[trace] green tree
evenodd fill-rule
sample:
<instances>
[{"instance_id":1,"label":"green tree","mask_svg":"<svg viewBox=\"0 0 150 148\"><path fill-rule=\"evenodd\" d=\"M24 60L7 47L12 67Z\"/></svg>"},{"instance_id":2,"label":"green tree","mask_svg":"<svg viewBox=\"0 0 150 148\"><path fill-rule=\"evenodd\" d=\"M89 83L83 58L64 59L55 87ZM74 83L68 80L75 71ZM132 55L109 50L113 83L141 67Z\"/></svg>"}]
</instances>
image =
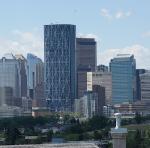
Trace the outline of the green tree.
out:
<instances>
[{"instance_id":1,"label":"green tree","mask_svg":"<svg viewBox=\"0 0 150 148\"><path fill-rule=\"evenodd\" d=\"M136 123L139 124L142 122L142 118L140 114L138 113L136 113L135 118Z\"/></svg>"}]
</instances>

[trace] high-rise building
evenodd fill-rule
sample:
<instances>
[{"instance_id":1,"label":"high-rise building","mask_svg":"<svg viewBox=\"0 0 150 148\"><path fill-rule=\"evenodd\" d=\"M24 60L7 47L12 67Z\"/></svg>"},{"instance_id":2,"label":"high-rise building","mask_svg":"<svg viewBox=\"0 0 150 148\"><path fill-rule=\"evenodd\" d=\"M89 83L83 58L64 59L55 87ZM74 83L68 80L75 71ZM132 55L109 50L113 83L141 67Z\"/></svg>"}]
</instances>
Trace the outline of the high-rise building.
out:
<instances>
[{"instance_id":1,"label":"high-rise building","mask_svg":"<svg viewBox=\"0 0 150 148\"><path fill-rule=\"evenodd\" d=\"M21 92L20 75L20 71L19 64L16 58L11 54L7 54L3 56L1 60L0 58L0 93L0 105L4 105L5 104L11 106L11 105L14 106L15 101L15 98L20 98L21 101Z\"/></svg>"},{"instance_id":2,"label":"high-rise building","mask_svg":"<svg viewBox=\"0 0 150 148\"><path fill-rule=\"evenodd\" d=\"M44 50L45 70L45 96L47 100L48 106L50 111L71 111L72 109L73 102L76 97L76 77L75 56L75 47L76 27L75 25L65 24L53 24L51 25L45 25L44 28Z\"/></svg>"},{"instance_id":3,"label":"high-rise building","mask_svg":"<svg viewBox=\"0 0 150 148\"><path fill-rule=\"evenodd\" d=\"M77 83L78 81L77 86L77 98L79 98L83 97L84 93L84 92L88 91L92 91L92 72L88 72L87 74L87 71L78 71L77 74Z\"/></svg>"},{"instance_id":4,"label":"high-rise building","mask_svg":"<svg viewBox=\"0 0 150 148\"><path fill-rule=\"evenodd\" d=\"M82 70L88 69L88 72L90 68L90 71L94 71L96 70L97 62L97 51L96 42L94 38L76 38L76 60L77 70L81 70L84 69Z\"/></svg>"},{"instance_id":5,"label":"high-rise building","mask_svg":"<svg viewBox=\"0 0 150 148\"><path fill-rule=\"evenodd\" d=\"M117 104L125 102L132 102L135 100L136 92L136 62L133 55L125 54L118 54L115 58L111 59L110 64L110 68L112 75L112 102L113 104Z\"/></svg>"},{"instance_id":6,"label":"high-rise building","mask_svg":"<svg viewBox=\"0 0 150 148\"><path fill-rule=\"evenodd\" d=\"M40 85L44 85L41 83L44 83L44 65L41 59L36 56L32 54L27 54L27 83L28 91L28 95L31 99L35 99L35 88L39 86ZM44 93L44 87L43 90L41 93L45 94Z\"/></svg>"},{"instance_id":7,"label":"high-rise building","mask_svg":"<svg viewBox=\"0 0 150 148\"><path fill-rule=\"evenodd\" d=\"M137 100L141 100L141 88L140 75L145 73L147 71L144 69L136 69L136 98Z\"/></svg>"},{"instance_id":8,"label":"high-rise building","mask_svg":"<svg viewBox=\"0 0 150 148\"><path fill-rule=\"evenodd\" d=\"M95 106L96 110L95 108L95 114L98 115L103 115L103 107L105 104L105 88L99 85L95 85L91 86L93 87L93 92L97 93L97 99L95 101Z\"/></svg>"},{"instance_id":9,"label":"high-rise building","mask_svg":"<svg viewBox=\"0 0 150 148\"><path fill-rule=\"evenodd\" d=\"M76 60L77 76L77 98L83 97L83 95L85 91L90 91L87 88L87 72L95 71L96 70L97 62L97 49L96 42L94 38L76 38Z\"/></svg>"},{"instance_id":10,"label":"high-rise building","mask_svg":"<svg viewBox=\"0 0 150 148\"><path fill-rule=\"evenodd\" d=\"M150 102L150 72L146 72L146 73L140 75L140 80L141 86L140 84L141 88L141 101L148 102Z\"/></svg>"},{"instance_id":11,"label":"high-rise building","mask_svg":"<svg viewBox=\"0 0 150 148\"><path fill-rule=\"evenodd\" d=\"M84 97L79 98L81 99L76 99L75 102L75 112L79 113L81 116L81 117L88 118L92 118L96 113L96 107L97 103L96 105L98 98L98 94L92 91L86 91L83 96Z\"/></svg>"},{"instance_id":12,"label":"high-rise building","mask_svg":"<svg viewBox=\"0 0 150 148\"><path fill-rule=\"evenodd\" d=\"M105 105L110 105L112 102L112 77L111 72L102 72L96 71L98 72L92 72L92 85L99 85L105 88Z\"/></svg>"},{"instance_id":13,"label":"high-rise building","mask_svg":"<svg viewBox=\"0 0 150 148\"><path fill-rule=\"evenodd\" d=\"M19 64L19 68L20 78L20 84L21 88L20 86L21 91L20 89L21 93L21 97L27 97L27 61L23 55L15 55L15 57Z\"/></svg>"}]
</instances>

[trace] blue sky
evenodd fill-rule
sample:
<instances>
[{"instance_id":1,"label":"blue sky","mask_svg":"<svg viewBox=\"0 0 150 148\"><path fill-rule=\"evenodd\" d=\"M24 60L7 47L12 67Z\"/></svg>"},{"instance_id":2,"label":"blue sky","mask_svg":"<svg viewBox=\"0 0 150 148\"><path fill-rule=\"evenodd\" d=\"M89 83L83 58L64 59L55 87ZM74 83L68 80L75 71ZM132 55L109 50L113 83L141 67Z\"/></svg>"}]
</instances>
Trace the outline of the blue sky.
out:
<instances>
[{"instance_id":1,"label":"blue sky","mask_svg":"<svg viewBox=\"0 0 150 148\"><path fill-rule=\"evenodd\" d=\"M37 55L43 58L43 25L53 23L66 23L73 24L77 25L77 34L86 37L96 37L98 44L98 63L100 63L108 65L109 60L117 53L131 53L135 55L137 62L137 66L141 68L150 68L150 59L150 4L150 0L0 0L0 16L1 20L0 29L0 48L1 54L5 52L21 53L25 54L28 52L32 52Z\"/></svg>"}]
</instances>

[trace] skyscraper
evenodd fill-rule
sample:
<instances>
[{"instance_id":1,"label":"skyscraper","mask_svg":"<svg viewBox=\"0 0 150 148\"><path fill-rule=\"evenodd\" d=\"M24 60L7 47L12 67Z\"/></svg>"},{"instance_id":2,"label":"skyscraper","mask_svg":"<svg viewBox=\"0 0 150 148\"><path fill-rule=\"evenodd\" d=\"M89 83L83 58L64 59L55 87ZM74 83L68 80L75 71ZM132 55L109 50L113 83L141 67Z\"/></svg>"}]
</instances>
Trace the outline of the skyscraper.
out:
<instances>
[{"instance_id":1,"label":"skyscraper","mask_svg":"<svg viewBox=\"0 0 150 148\"><path fill-rule=\"evenodd\" d=\"M95 71L96 70L97 62L97 49L96 42L94 38L76 38L76 60L77 76L77 96L78 98L82 97L85 91L87 91L87 72Z\"/></svg>"},{"instance_id":2,"label":"skyscraper","mask_svg":"<svg viewBox=\"0 0 150 148\"><path fill-rule=\"evenodd\" d=\"M50 111L71 111L72 109L73 102L76 96L76 77L75 56L75 43L76 31L76 27L75 25L65 24L53 24L51 25L45 25L44 28L44 50L45 70L45 96L47 100Z\"/></svg>"},{"instance_id":3,"label":"skyscraper","mask_svg":"<svg viewBox=\"0 0 150 148\"><path fill-rule=\"evenodd\" d=\"M15 102L14 101L16 98L20 98L20 102L21 100L21 92L20 77L20 73L19 64L15 57L11 54L7 54L3 56L1 60L0 58L0 105L2 105L6 104L10 106L13 106Z\"/></svg>"},{"instance_id":4,"label":"skyscraper","mask_svg":"<svg viewBox=\"0 0 150 148\"><path fill-rule=\"evenodd\" d=\"M76 56L77 70L87 69L88 71L91 70L89 71L94 71L96 70L97 62L97 51L96 42L94 38L76 38Z\"/></svg>"},{"instance_id":5,"label":"skyscraper","mask_svg":"<svg viewBox=\"0 0 150 148\"><path fill-rule=\"evenodd\" d=\"M36 56L32 54L27 54L27 80L28 92L28 96L32 99L34 99L35 95L35 88L40 84L44 82L44 65L41 59Z\"/></svg>"},{"instance_id":6,"label":"skyscraper","mask_svg":"<svg viewBox=\"0 0 150 148\"><path fill-rule=\"evenodd\" d=\"M115 104L126 102L132 102L135 100L136 90L136 62L133 55L125 54L118 54L115 58L111 59L110 64L110 68L112 75L112 103Z\"/></svg>"},{"instance_id":7,"label":"skyscraper","mask_svg":"<svg viewBox=\"0 0 150 148\"><path fill-rule=\"evenodd\" d=\"M27 97L27 61L23 55L15 55L15 57L19 64L19 68L20 78L20 84L21 88L20 86L21 91L20 89L21 93L21 97Z\"/></svg>"}]
</instances>

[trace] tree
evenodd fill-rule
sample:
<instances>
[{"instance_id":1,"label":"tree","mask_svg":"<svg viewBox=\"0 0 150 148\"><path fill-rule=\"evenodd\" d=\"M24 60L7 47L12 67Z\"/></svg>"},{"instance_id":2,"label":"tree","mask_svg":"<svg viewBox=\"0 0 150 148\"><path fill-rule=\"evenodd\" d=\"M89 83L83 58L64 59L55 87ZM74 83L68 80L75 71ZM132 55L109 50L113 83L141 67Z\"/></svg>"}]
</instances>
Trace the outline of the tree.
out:
<instances>
[{"instance_id":1,"label":"tree","mask_svg":"<svg viewBox=\"0 0 150 148\"><path fill-rule=\"evenodd\" d=\"M136 113L135 118L136 123L139 124L142 122L142 118L140 114L138 113Z\"/></svg>"},{"instance_id":2,"label":"tree","mask_svg":"<svg viewBox=\"0 0 150 148\"><path fill-rule=\"evenodd\" d=\"M53 131L51 130L47 132L47 140L48 142L52 141Z\"/></svg>"}]
</instances>

